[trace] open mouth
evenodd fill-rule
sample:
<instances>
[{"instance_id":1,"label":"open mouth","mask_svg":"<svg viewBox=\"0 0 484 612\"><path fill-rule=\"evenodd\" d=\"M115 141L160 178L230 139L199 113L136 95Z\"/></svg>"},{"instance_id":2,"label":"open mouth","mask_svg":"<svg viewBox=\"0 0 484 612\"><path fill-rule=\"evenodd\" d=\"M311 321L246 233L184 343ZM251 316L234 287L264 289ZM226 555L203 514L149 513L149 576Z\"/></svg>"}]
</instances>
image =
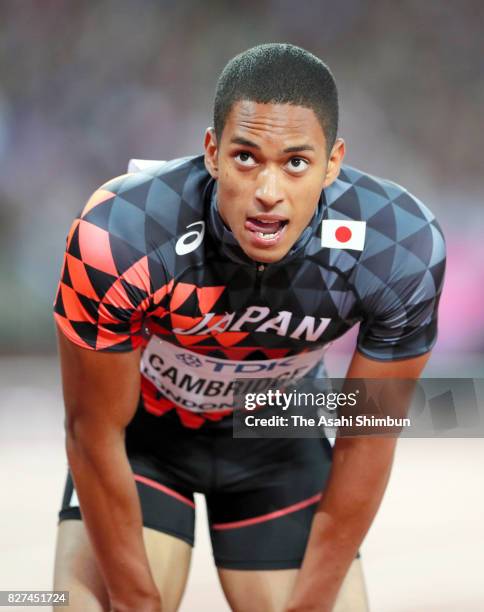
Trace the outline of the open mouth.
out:
<instances>
[{"instance_id":1,"label":"open mouth","mask_svg":"<svg viewBox=\"0 0 484 612\"><path fill-rule=\"evenodd\" d=\"M253 232L257 238L263 241L271 242L277 240L280 236L288 223L288 219L265 219L250 217L245 221L245 228L251 232Z\"/></svg>"}]
</instances>

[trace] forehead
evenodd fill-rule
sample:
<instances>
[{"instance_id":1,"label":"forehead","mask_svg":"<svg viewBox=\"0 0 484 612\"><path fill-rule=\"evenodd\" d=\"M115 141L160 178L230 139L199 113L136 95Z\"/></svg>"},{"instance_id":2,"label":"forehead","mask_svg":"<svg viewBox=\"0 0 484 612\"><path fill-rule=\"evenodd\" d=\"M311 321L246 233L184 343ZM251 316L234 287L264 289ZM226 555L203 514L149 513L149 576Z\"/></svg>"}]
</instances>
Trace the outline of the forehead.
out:
<instances>
[{"instance_id":1,"label":"forehead","mask_svg":"<svg viewBox=\"0 0 484 612\"><path fill-rule=\"evenodd\" d=\"M316 115L312 109L301 106L289 104L258 103L250 100L243 100L237 102L232 106L224 127L223 135L232 138L234 135L271 141L303 140L313 145L324 148L325 144L324 132Z\"/></svg>"}]
</instances>

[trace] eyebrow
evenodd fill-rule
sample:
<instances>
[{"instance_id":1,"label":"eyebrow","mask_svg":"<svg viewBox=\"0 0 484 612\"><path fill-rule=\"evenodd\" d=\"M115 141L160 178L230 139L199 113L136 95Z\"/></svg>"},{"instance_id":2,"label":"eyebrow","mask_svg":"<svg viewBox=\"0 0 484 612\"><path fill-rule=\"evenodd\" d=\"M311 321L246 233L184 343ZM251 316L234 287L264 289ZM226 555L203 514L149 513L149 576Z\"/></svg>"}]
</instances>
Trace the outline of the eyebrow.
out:
<instances>
[{"instance_id":1,"label":"eyebrow","mask_svg":"<svg viewBox=\"0 0 484 612\"><path fill-rule=\"evenodd\" d=\"M315 149L312 145L306 144L296 145L288 147L283 150L284 153L295 153L305 151L315 151ZM230 142L234 144L238 144L244 146L246 146L260 150L260 146L253 142L245 138L241 137L233 137Z\"/></svg>"}]
</instances>

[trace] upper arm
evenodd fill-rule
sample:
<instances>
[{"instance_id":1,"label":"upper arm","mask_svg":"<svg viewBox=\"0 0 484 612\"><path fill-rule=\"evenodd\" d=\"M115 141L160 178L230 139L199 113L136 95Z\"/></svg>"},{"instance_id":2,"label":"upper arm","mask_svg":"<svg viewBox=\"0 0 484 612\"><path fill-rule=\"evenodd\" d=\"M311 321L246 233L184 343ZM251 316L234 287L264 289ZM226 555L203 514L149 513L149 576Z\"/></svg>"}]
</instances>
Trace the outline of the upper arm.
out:
<instances>
[{"instance_id":1,"label":"upper arm","mask_svg":"<svg viewBox=\"0 0 484 612\"><path fill-rule=\"evenodd\" d=\"M430 352L420 356L408 359L388 362L369 359L359 352L355 351L346 376L345 388L347 392L352 391L358 393L363 392L359 397L357 408L359 414L371 414L382 417L404 418L407 414L412 398L416 384L430 356ZM386 443L380 441L374 446L383 450L394 448L398 437L395 431L387 430L389 435ZM374 432L385 433L385 429L380 430L378 425ZM357 441L362 436L358 436L353 440ZM375 439L371 436L373 445Z\"/></svg>"},{"instance_id":2,"label":"upper arm","mask_svg":"<svg viewBox=\"0 0 484 612\"><path fill-rule=\"evenodd\" d=\"M368 358L383 361L406 360L429 352L436 341L438 307L442 289L445 267L445 243L441 229L432 213L421 203L408 193L402 193L398 199L398 206L394 206L393 223L386 219L368 230L368 254L364 253L356 268L355 287L361 300L364 317L358 336L358 351ZM385 232L391 237L391 241L384 236Z\"/></svg>"},{"instance_id":3,"label":"upper arm","mask_svg":"<svg viewBox=\"0 0 484 612\"><path fill-rule=\"evenodd\" d=\"M116 353L96 352L79 347L70 341L62 332L58 330L58 341L66 416L66 428L71 434L78 435L81 431L90 435L111 430L122 432L134 415L138 403L140 388L140 377L139 366L140 358L139 349L130 352Z\"/></svg>"},{"instance_id":4,"label":"upper arm","mask_svg":"<svg viewBox=\"0 0 484 612\"><path fill-rule=\"evenodd\" d=\"M355 351L346 376L348 378L372 379L387 378L418 379L426 364L430 356L430 351L424 354L419 356L407 359L394 361L383 361L370 359L358 351Z\"/></svg>"}]
</instances>

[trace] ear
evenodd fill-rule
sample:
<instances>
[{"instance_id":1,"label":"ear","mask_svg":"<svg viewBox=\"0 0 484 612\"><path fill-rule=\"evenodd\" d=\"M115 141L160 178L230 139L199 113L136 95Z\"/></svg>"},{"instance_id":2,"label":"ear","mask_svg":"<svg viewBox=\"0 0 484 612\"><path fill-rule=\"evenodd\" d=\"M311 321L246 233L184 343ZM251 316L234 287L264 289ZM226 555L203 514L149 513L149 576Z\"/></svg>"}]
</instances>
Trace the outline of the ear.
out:
<instances>
[{"instance_id":1,"label":"ear","mask_svg":"<svg viewBox=\"0 0 484 612\"><path fill-rule=\"evenodd\" d=\"M214 127L210 127L206 129L204 141L205 157L204 155L205 166L207 170L214 179L218 179L218 145Z\"/></svg>"},{"instance_id":2,"label":"ear","mask_svg":"<svg viewBox=\"0 0 484 612\"><path fill-rule=\"evenodd\" d=\"M339 174L340 170L345 154L345 143L343 139L337 138L332 148L329 158L327 167L326 174L323 185L323 189L327 187L336 179Z\"/></svg>"}]
</instances>

